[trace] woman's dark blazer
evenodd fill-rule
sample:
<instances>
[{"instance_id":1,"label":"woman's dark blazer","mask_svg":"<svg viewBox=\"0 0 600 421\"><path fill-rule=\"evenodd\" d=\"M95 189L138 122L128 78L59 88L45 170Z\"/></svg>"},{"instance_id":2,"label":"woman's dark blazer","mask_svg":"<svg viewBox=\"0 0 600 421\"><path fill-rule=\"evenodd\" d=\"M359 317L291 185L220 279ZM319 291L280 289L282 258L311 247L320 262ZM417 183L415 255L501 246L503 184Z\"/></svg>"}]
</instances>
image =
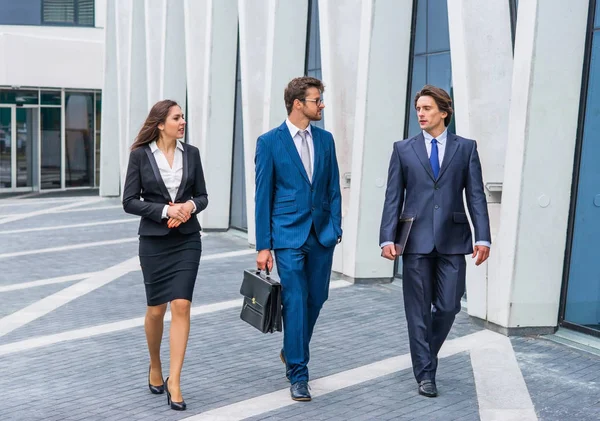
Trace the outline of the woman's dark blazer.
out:
<instances>
[{"instance_id":1,"label":"woman's dark blazer","mask_svg":"<svg viewBox=\"0 0 600 421\"><path fill-rule=\"evenodd\" d=\"M126 213L142 216L139 227L138 235L153 236L160 236L168 234L171 230L167 225L168 219L162 219L162 213L165 205L172 201L160 174L158 166L150 148L147 144L134 150L130 154L123 194L123 207ZM199 151L196 147L183 143L183 162L182 181L177 193L174 203L184 203L192 199L196 206L196 214L207 208L208 199ZM201 227L196 217L192 217L185 223L181 224L178 228L179 232L186 234L200 231Z\"/></svg>"}]
</instances>

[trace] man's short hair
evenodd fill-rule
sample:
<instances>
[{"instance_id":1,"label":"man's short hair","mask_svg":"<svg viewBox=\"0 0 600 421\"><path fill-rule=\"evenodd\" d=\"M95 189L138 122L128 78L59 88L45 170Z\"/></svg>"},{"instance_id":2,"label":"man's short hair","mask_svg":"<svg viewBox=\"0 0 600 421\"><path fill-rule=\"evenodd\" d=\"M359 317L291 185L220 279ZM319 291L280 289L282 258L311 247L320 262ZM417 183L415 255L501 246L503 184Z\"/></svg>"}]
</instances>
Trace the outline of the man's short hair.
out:
<instances>
[{"instance_id":1,"label":"man's short hair","mask_svg":"<svg viewBox=\"0 0 600 421\"><path fill-rule=\"evenodd\" d=\"M322 94L325 89L323 83L319 79L307 76L295 78L290 81L284 91L284 100L288 115L292 112L294 102L296 99L303 101L306 97L306 90L312 87L317 88Z\"/></svg>"},{"instance_id":2,"label":"man's short hair","mask_svg":"<svg viewBox=\"0 0 600 421\"><path fill-rule=\"evenodd\" d=\"M417 92L414 102L415 108L417 104L418 99L423 96L429 96L433 98L441 112L445 112L448 114L444 120L445 127L448 127L451 121L452 115L453 115L452 100L450 96L444 89L431 85L425 85L421 90Z\"/></svg>"}]
</instances>

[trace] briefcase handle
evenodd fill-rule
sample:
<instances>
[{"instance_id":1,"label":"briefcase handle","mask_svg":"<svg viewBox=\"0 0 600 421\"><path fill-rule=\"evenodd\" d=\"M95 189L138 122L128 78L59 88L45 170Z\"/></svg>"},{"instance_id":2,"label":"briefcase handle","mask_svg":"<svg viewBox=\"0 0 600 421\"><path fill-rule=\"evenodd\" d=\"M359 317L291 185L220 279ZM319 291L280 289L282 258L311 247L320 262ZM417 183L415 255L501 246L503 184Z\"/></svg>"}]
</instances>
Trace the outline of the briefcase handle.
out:
<instances>
[{"instance_id":1,"label":"briefcase handle","mask_svg":"<svg viewBox=\"0 0 600 421\"><path fill-rule=\"evenodd\" d=\"M267 266L265 266L266 278L266 279L270 279L270 274L269 270ZM256 271L256 275L260 275L261 271L261 270L257 268Z\"/></svg>"}]
</instances>

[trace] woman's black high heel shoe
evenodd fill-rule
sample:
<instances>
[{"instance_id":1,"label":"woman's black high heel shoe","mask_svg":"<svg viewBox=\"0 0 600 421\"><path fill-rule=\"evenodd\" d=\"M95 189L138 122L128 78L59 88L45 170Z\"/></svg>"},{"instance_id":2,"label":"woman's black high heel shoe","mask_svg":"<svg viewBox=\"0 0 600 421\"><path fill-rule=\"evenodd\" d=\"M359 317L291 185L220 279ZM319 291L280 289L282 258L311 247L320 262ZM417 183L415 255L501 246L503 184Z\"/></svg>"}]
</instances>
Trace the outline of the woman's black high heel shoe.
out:
<instances>
[{"instance_id":1,"label":"woman's black high heel shoe","mask_svg":"<svg viewBox=\"0 0 600 421\"><path fill-rule=\"evenodd\" d=\"M150 376L151 366L149 367L148 382L148 386L152 394L163 394L165 389L164 385L164 381L163 380L163 385L157 386L152 385L150 382Z\"/></svg>"},{"instance_id":2,"label":"woman's black high heel shoe","mask_svg":"<svg viewBox=\"0 0 600 421\"><path fill-rule=\"evenodd\" d=\"M180 402L176 402L172 401L170 391L169 393L168 387L168 383L169 377L167 377L167 378L164 384L165 384L165 388L167 396L168 401L168 405L170 405L171 409L179 411L186 410L186 404L184 400Z\"/></svg>"}]
</instances>

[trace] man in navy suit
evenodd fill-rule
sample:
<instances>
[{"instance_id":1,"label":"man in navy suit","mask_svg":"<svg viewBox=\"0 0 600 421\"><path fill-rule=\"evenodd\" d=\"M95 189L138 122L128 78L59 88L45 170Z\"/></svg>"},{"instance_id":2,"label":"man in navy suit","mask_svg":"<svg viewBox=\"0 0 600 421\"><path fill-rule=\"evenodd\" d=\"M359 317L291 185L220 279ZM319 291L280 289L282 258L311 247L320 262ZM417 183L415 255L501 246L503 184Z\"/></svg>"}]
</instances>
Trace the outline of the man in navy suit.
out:
<instances>
[{"instance_id":1,"label":"man in navy suit","mask_svg":"<svg viewBox=\"0 0 600 421\"><path fill-rule=\"evenodd\" d=\"M472 254L478 266L488 258L491 242L488 212L476 142L448 132L446 128L450 122L453 113L451 97L442 89L427 84L415 97L415 107L422 132L412 138L394 143L388 174L388 181L380 230L380 243L383 257L393 260L398 256L394 243L400 218L415 218L404 250L399 250L403 260L403 291L413 369L420 394L429 397L438 396L435 378L438 361L437 355L450 330L456 315L461 309L460 302L465 290L466 261L464 254ZM475 247L463 200L463 191L474 228Z\"/></svg>"},{"instance_id":2,"label":"man in navy suit","mask_svg":"<svg viewBox=\"0 0 600 421\"><path fill-rule=\"evenodd\" d=\"M255 206L257 265L259 269L272 268L274 262L270 251L274 249L282 290L284 337L280 358L286 365L286 376L290 379L292 400L311 401L308 382L309 345L315 324L323 304L327 300L334 248L341 239L341 198L338 167L333 136L323 129L310 125L311 121L321 121L324 105L321 97L324 87L320 80L310 77L302 77L291 80L283 94L289 118L280 126L260 136L257 141L255 160L256 176Z\"/></svg>"}]
</instances>

